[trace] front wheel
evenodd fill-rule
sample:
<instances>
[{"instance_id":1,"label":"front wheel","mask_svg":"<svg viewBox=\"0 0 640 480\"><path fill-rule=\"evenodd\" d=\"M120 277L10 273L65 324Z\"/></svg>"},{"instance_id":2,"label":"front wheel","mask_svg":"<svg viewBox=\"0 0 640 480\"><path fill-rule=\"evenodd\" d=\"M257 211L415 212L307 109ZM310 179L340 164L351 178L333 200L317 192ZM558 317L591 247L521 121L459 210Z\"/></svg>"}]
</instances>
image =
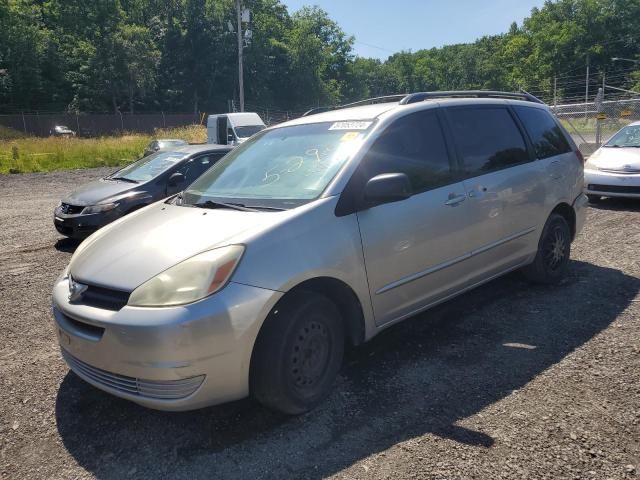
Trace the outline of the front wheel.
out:
<instances>
[{"instance_id":1,"label":"front wheel","mask_svg":"<svg viewBox=\"0 0 640 480\"><path fill-rule=\"evenodd\" d=\"M557 284L565 277L568 267L568 263L570 258L571 240L571 232L568 224L565 218L558 214L552 214L548 219L545 225L540 239L537 253L533 263L523 269L524 275L530 280L537 283L548 284Z\"/></svg>"},{"instance_id":2,"label":"front wheel","mask_svg":"<svg viewBox=\"0 0 640 480\"><path fill-rule=\"evenodd\" d=\"M301 291L293 293L274 309L266 320L258 337L251 362L250 387L253 396L260 402L270 408L292 415L304 413L317 405L329 394L342 362L345 340L343 322L339 310L333 302L323 295L312 292Z\"/></svg>"}]
</instances>

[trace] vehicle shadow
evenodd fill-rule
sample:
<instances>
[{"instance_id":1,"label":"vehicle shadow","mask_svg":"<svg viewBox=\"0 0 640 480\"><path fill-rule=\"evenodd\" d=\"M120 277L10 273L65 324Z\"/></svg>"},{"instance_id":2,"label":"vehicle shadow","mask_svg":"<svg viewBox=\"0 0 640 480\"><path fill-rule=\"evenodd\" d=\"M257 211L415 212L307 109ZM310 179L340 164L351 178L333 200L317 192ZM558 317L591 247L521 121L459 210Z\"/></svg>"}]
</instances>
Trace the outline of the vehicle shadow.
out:
<instances>
[{"instance_id":1,"label":"vehicle shadow","mask_svg":"<svg viewBox=\"0 0 640 480\"><path fill-rule=\"evenodd\" d=\"M596 203L590 203L589 206L596 209L601 210L621 211L640 212L640 199L636 198L608 197Z\"/></svg>"},{"instance_id":2,"label":"vehicle shadow","mask_svg":"<svg viewBox=\"0 0 640 480\"><path fill-rule=\"evenodd\" d=\"M340 471L358 461L406 440L430 434L482 449L489 448L497 441L485 432L459 426L459 422L511 394L609 326L640 291L640 280L616 270L581 262L572 262L568 280L559 287L532 287L516 273L490 283L430 311L388 329L367 344L347 352L345 363L333 395L315 411L299 417L287 417L267 410L250 399L188 413L170 413L151 411L100 392L69 372L61 384L56 403L57 425L62 441L78 463L99 478L114 479L127 475L151 477L212 478L274 478L291 477L322 478ZM607 285L606 299L586 292L597 292L600 285Z\"/></svg>"},{"instance_id":3,"label":"vehicle shadow","mask_svg":"<svg viewBox=\"0 0 640 480\"><path fill-rule=\"evenodd\" d=\"M70 238L60 238L54 245L55 249L61 252L70 253L74 253L75 251L82 241L83 240L79 240Z\"/></svg>"}]
</instances>

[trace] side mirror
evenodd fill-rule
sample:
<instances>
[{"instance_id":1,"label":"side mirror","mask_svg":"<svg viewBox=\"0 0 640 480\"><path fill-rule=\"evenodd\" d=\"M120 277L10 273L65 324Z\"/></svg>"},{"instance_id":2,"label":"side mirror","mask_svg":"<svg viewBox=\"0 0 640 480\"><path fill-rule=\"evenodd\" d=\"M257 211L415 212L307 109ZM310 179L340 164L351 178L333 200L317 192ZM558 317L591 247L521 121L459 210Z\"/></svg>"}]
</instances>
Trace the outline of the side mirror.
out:
<instances>
[{"instance_id":1,"label":"side mirror","mask_svg":"<svg viewBox=\"0 0 640 480\"><path fill-rule=\"evenodd\" d=\"M168 183L169 186L174 187L184 182L185 178L184 174L177 172L172 174L169 178Z\"/></svg>"},{"instance_id":2,"label":"side mirror","mask_svg":"<svg viewBox=\"0 0 640 480\"><path fill-rule=\"evenodd\" d=\"M407 175L403 173L389 173L378 175L369 180L366 185L364 191L364 196L365 202L368 207L399 201L409 198L412 194L410 181Z\"/></svg>"},{"instance_id":3,"label":"side mirror","mask_svg":"<svg viewBox=\"0 0 640 480\"><path fill-rule=\"evenodd\" d=\"M227 139L228 144L232 144L235 140L234 136L232 134L228 134Z\"/></svg>"}]
</instances>

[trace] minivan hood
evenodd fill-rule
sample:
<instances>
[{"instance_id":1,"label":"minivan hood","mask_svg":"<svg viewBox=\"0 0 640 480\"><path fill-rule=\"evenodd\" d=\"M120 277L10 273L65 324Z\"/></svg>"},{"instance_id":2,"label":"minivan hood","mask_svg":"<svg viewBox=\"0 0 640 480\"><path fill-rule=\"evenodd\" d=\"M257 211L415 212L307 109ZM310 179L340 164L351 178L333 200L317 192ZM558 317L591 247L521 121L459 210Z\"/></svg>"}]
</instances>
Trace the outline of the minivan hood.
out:
<instances>
[{"instance_id":1,"label":"minivan hood","mask_svg":"<svg viewBox=\"0 0 640 480\"><path fill-rule=\"evenodd\" d=\"M617 148L609 147L602 147L589 159L589 163L599 169L614 170L640 170L640 148L626 147Z\"/></svg>"},{"instance_id":2,"label":"minivan hood","mask_svg":"<svg viewBox=\"0 0 640 480\"><path fill-rule=\"evenodd\" d=\"M62 199L62 202L80 206L93 205L106 202L112 197L131 191L139 187L141 185L117 180L109 180L101 179L89 183L75 190L67 196Z\"/></svg>"},{"instance_id":3,"label":"minivan hood","mask_svg":"<svg viewBox=\"0 0 640 480\"><path fill-rule=\"evenodd\" d=\"M253 233L277 222L277 218L287 217L287 212L249 212L226 209L208 210L170 205L161 201L123 218L103 228L86 240L87 244L73 257L70 266L70 274L79 281L94 285L127 291L131 291L146 281L165 270L203 251L232 244L241 244Z\"/></svg>"}]
</instances>

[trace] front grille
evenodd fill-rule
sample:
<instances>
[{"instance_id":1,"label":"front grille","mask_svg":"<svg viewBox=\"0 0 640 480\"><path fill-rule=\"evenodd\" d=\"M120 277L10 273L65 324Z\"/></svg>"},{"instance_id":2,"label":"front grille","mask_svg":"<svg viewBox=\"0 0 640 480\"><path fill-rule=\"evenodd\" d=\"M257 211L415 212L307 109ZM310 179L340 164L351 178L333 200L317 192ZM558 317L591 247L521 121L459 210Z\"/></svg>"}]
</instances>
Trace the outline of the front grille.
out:
<instances>
[{"instance_id":1,"label":"front grille","mask_svg":"<svg viewBox=\"0 0 640 480\"><path fill-rule=\"evenodd\" d=\"M91 285L88 285L87 289L78 301L80 303L89 306L108 310L117 311L127 305L130 296L129 292L120 291Z\"/></svg>"},{"instance_id":2,"label":"front grille","mask_svg":"<svg viewBox=\"0 0 640 480\"><path fill-rule=\"evenodd\" d=\"M640 186L632 186L612 185L590 184L589 183L588 188L590 191L615 193L640 194Z\"/></svg>"},{"instance_id":3,"label":"front grille","mask_svg":"<svg viewBox=\"0 0 640 480\"><path fill-rule=\"evenodd\" d=\"M112 373L92 366L76 358L67 351L62 349L63 357L71 369L80 376L85 378L92 382L109 389L136 396L153 399L168 400L176 400L188 397L198 389L204 380L204 375L185 379L160 381L145 380Z\"/></svg>"},{"instance_id":4,"label":"front grille","mask_svg":"<svg viewBox=\"0 0 640 480\"><path fill-rule=\"evenodd\" d=\"M65 203L61 203L61 212L64 214L78 214L82 212L82 210L86 207L82 206L78 206Z\"/></svg>"}]
</instances>

